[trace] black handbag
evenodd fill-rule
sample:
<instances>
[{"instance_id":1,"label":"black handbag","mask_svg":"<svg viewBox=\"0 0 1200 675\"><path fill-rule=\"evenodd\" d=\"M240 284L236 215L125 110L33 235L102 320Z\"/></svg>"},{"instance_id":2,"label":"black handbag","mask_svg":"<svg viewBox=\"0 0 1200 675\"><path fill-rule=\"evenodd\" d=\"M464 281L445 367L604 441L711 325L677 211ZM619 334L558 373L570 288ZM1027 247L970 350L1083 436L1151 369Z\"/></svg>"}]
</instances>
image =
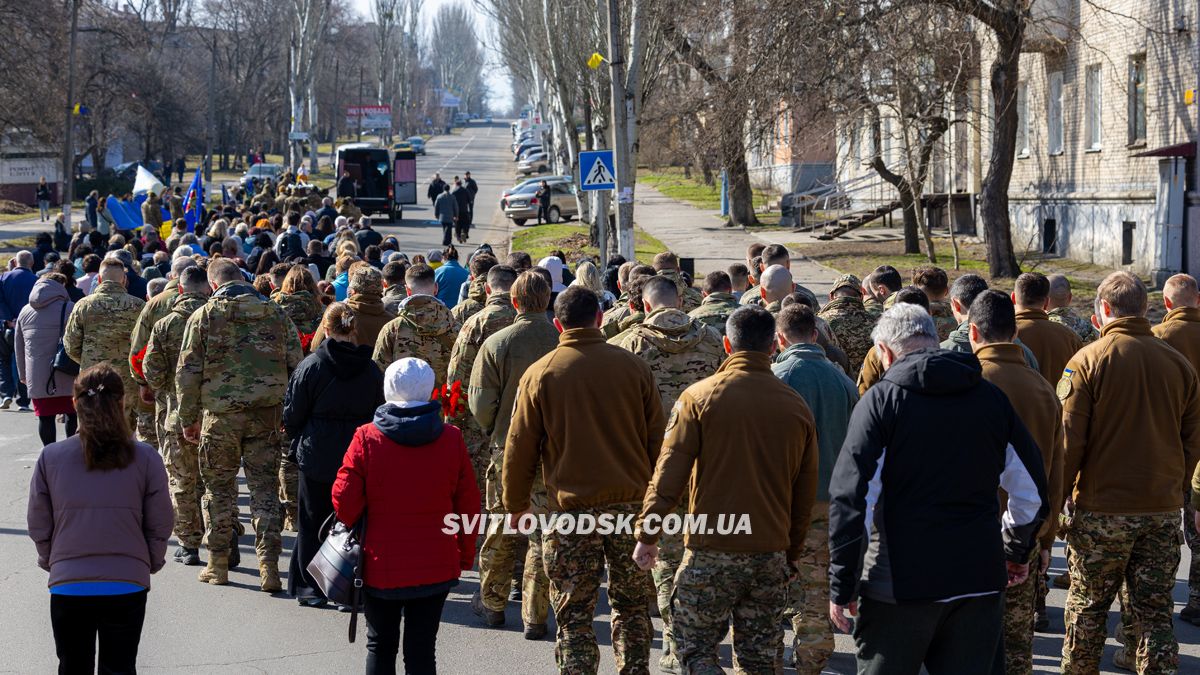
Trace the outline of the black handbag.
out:
<instances>
[{"instance_id":1,"label":"black handbag","mask_svg":"<svg viewBox=\"0 0 1200 675\"><path fill-rule=\"evenodd\" d=\"M53 371L60 372L73 377L77 376L80 371L80 366L66 352L63 339L65 335L66 301L64 301L61 309L60 318L60 337L58 341L57 349L52 366ZM53 372L50 379L53 380Z\"/></svg>"},{"instance_id":2,"label":"black handbag","mask_svg":"<svg viewBox=\"0 0 1200 675\"><path fill-rule=\"evenodd\" d=\"M348 635L350 644L356 642L357 616L362 599L363 577L363 552L361 543L365 517L351 529L339 521L332 513L321 527L317 537L322 539L321 547L305 569L329 601L352 608Z\"/></svg>"}]
</instances>

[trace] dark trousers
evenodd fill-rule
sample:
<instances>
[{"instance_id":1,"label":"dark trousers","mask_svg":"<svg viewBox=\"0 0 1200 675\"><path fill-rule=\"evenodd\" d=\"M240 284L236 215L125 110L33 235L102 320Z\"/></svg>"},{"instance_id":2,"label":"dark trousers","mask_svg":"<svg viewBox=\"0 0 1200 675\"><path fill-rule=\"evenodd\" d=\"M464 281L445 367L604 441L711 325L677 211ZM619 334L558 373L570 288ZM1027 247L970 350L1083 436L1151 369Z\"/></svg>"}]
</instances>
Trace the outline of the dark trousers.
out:
<instances>
[{"instance_id":1,"label":"dark trousers","mask_svg":"<svg viewBox=\"0 0 1200 675\"><path fill-rule=\"evenodd\" d=\"M466 239L469 234L470 227L472 223L472 214L468 210L465 215L461 214L455 224L455 230L456 236L462 239Z\"/></svg>"},{"instance_id":2,"label":"dark trousers","mask_svg":"<svg viewBox=\"0 0 1200 675\"><path fill-rule=\"evenodd\" d=\"M332 484L312 479L301 470L299 477L297 524L298 529L291 558L288 579L288 593L294 597L322 597L323 595L307 571L307 567L318 551L321 543L318 537L319 529L334 509L331 500Z\"/></svg>"},{"instance_id":3,"label":"dark trousers","mask_svg":"<svg viewBox=\"0 0 1200 675\"><path fill-rule=\"evenodd\" d=\"M0 397L15 398L18 406L28 406L31 402L27 390L26 385L20 382L17 374L14 349L11 343L6 339L0 339Z\"/></svg>"},{"instance_id":4,"label":"dark trousers","mask_svg":"<svg viewBox=\"0 0 1200 675\"><path fill-rule=\"evenodd\" d=\"M136 661L145 612L148 590L134 593L108 596L77 596L51 595L51 619L59 665L58 674L63 675L90 674L96 672L96 644L99 637L99 673L103 675L130 674L136 673Z\"/></svg>"},{"instance_id":5,"label":"dark trousers","mask_svg":"<svg viewBox=\"0 0 1200 675\"><path fill-rule=\"evenodd\" d=\"M537 214L537 224L541 225L549 222L549 204L539 204Z\"/></svg>"},{"instance_id":6,"label":"dark trousers","mask_svg":"<svg viewBox=\"0 0 1200 675\"><path fill-rule=\"evenodd\" d=\"M56 426L56 415L45 415L38 418L38 427L39 437L44 446L54 443L57 439ZM68 415L65 425L65 437L69 437L73 435L77 432L77 415Z\"/></svg>"},{"instance_id":7,"label":"dark trousers","mask_svg":"<svg viewBox=\"0 0 1200 675\"><path fill-rule=\"evenodd\" d=\"M452 241L452 235L454 227L454 222L442 222L443 237L442 244L443 247L451 245Z\"/></svg>"},{"instance_id":8,"label":"dark trousers","mask_svg":"<svg viewBox=\"0 0 1200 675\"><path fill-rule=\"evenodd\" d=\"M858 674L863 675L919 673L923 664L930 675L984 675L991 672L993 655L1001 638L1003 621L1003 598L1001 593L943 603L894 604L863 598L859 605L859 615L855 623L853 634L857 649Z\"/></svg>"},{"instance_id":9,"label":"dark trousers","mask_svg":"<svg viewBox=\"0 0 1200 675\"><path fill-rule=\"evenodd\" d=\"M400 644L400 629L402 617L404 622L403 645L404 672L408 675L432 675L436 673L436 638L443 606L448 594L444 592L433 596L407 600L390 600L377 598L365 592L364 610L367 626L367 654L366 675L394 675L396 671L396 658Z\"/></svg>"}]
</instances>

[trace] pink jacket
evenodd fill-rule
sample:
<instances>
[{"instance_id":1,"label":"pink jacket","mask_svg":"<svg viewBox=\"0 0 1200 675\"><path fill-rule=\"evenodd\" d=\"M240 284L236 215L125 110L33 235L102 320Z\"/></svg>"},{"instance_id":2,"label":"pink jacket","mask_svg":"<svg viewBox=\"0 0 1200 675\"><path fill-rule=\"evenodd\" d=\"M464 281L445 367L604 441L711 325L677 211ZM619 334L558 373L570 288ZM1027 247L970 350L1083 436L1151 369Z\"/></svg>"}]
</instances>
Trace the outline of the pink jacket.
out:
<instances>
[{"instance_id":1,"label":"pink jacket","mask_svg":"<svg viewBox=\"0 0 1200 675\"><path fill-rule=\"evenodd\" d=\"M37 547L39 567L50 571L48 586L81 581L124 581L150 588L150 575L164 566L167 543L172 532L174 514L170 499L167 475L161 457L150 445L137 442L133 461L122 470L88 471L79 436L43 447L32 475L27 515L28 532Z\"/></svg>"}]
</instances>

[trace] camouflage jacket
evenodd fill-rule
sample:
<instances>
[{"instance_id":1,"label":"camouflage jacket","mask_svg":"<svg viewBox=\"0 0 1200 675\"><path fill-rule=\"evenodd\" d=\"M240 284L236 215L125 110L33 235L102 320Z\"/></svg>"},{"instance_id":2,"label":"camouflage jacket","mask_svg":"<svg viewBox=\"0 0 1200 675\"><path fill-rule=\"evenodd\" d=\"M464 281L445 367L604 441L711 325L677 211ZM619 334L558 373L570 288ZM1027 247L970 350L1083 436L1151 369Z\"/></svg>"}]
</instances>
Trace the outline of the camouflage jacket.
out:
<instances>
[{"instance_id":1,"label":"camouflage jacket","mask_svg":"<svg viewBox=\"0 0 1200 675\"><path fill-rule=\"evenodd\" d=\"M382 371L392 363L402 358L413 357L426 361L434 371L436 386L441 387L445 382L451 352L460 326L446 306L434 296L421 294L410 296L400 307L396 318L387 323L379 333L376 343L373 358Z\"/></svg>"},{"instance_id":2,"label":"camouflage jacket","mask_svg":"<svg viewBox=\"0 0 1200 675\"><path fill-rule=\"evenodd\" d=\"M63 338L63 343L68 355L84 369L100 363L107 363L120 373L127 389L126 400L136 400L135 389L129 361L129 341L146 302L128 294L124 286L116 282L104 281L94 291L76 304L68 319Z\"/></svg>"},{"instance_id":3,"label":"camouflage jacket","mask_svg":"<svg viewBox=\"0 0 1200 675\"><path fill-rule=\"evenodd\" d=\"M201 412L226 413L281 405L290 375L304 357L296 328L281 307L260 295L247 283L240 281L224 283L207 303L193 313L186 324L176 375L176 394L179 405L179 422L184 428L200 421Z\"/></svg>"},{"instance_id":4,"label":"camouflage jacket","mask_svg":"<svg viewBox=\"0 0 1200 675\"><path fill-rule=\"evenodd\" d=\"M1048 311L1049 320L1066 326L1075 332L1085 344L1091 343L1099 337L1099 333L1090 321L1081 317L1070 307L1060 307Z\"/></svg>"},{"instance_id":5,"label":"camouflage jacket","mask_svg":"<svg viewBox=\"0 0 1200 675\"><path fill-rule=\"evenodd\" d=\"M407 291L405 285L402 284L394 286L390 286L384 289L382 296L382 300L385 311L393 315L398 313L400 304L407 298Z\"/></svg>"},{"instance_id":6,"label":"camouflage jacket","mask_svg":"<svg viewBox=\"0 0 1200 675\"><path fill-rule=\"evenodd\" d=\"M950 334L958 327L958 323L955 319L949 302L944 300L930 301L930 313L934 321L937 332L940 340L944 341L948 339Z\"/></svg>"},{"instance_id":7,"label":"camouflage jacket","mask_svg":"<svg viewBox=\"0 0 1200 675\"><path fill-rule=\"evenodd\" d=\"M677 309L665 308L655 310L646 315L645 320L622 335L618 346L639 356L647 362L655 376L663 405L664 415L668 415L683 390L701 380L714 374L724 359L725 354L721 338L717 331Z\"/></svg>"},{"instance_id":8,"label":"camouflage jacket","mask_svg":"<svg viewBox=\"0 0 1200 675\"><path fill-rule=\"evenodd\" d=\"M686 313L698 308L702 304L703 298L701 292L692 286L688 285L678 270L665 270L658 272L658 277L659 275L672 280L676 285L682 301L682 311Z\"/></svg>"},{"instance_id":9,"label":"camouflage jacket","mask_svg":"<svg viewBox=\"0 0 1200 675\"><path fill-rule=\"evenodd\" d=\"M871 333L876 323L876 318L867 311L862 300L856 297L838 297L830 301L820 313L819 317L825 320L836 337L838 345L845 351L851 372L858 373L872 347Z\"/></svg>"},{"instance_id":10,"label":"camouflage jacket","mask_svg":"<svg viewBox=\"0 0 1200 675\"><path fill-rule=\"evenodd\" d=\"M451 312L460 325L465 325L466 321L475 314L482 310L487 302L488 298L485 288L486 280L485 276L470 279L467 298L457 303Z\"/></svg>"},{"instance_id":11,"label":"camouflage jacket","mask_svg":"<svg viewBox=\"0 0 1200 675\"><path fill-rule=\"evenodd\" d=\"M165 401L168 416L167 426L176 428L178 407L175 392L175 376L187 321L193 313L207 302L207 297L197 294L184 294L176 296L169 314L154 324L147 344L143 366L146 381L157 395L162 394Z\"/></svg>"},{"instance_id":12,"label":"camouflage jacket","mask_svg":"<svg viewBox=\"0 0 1200 675\"><path fill-rule=\"evenodd\" d=\"M280 293L273 296L272 300L281 307L295 326L298 332L307 335L314 334L319 326L324 313L324 309L318 300L308 291L299 291L290 294Z\"/></svg>"},{"instance_id":13,"label":"camouflage jacket","mask_svg":"<svg viewBox=\"0 0 1200 675\"><path fill-rule=\"evenodd\" d=\"M725 325L729 315L739 307L738 303L732 293L718 292L705 296L699 307L689 312L689 316L717 330L721 336L725 336Z\"/></svg>"},{"instance_id":14,"label":"camouflage jacket","mask_svg":"<svg viewBox=\"0 0 1200 675\"><path fill-rule=\"evenodd\" d=\"M468 390L469 407L477 423L486 434L490 434L492 447L503 449L511 420L519 382L526 369L558 346L559 333L543 312L517 314L511 325L488 337L480 347L471 372Z\"/></svg>"},{"instance_id":15,"label":"camouflage jacket","mask_svg":"<svg viewBox=\"0 0 1200 675\"><path fill-rule=\"evenodd\" d=\"M146 384L145 378L141 376L133 366L136 357L143 352L150 338L151 332L155 324L170 313L174 302L178 297L178 280L172 279L168 283L164 290L145 303L141 311L131 336L131 345L129 353L129 362L131 377L139 384Z\"/></svg>"},{"instance_id":16,"label":"camouflage jacket","mask_svg":"<svg viewBox=\"0 0 1200 675\"><path fill-rule=\"evenodd\" d=\"M865 298L863 301L864 309L876 320L884 313L884 304L875 298Z\"/></svg>"},{"instance_id":17,"label":"camouflage jacket","mask_svg":"<svg viewBox=\"0 0 1200 675\"><path fill-rule=\"evenodd\" d=\"M619 346L626 334L634 327L642 323L646 315L644 312L635 312L637 313L632 312L626 316L615 324L616 329L615 335L607 340L608 343Z\"/></svg>"},{"instance_id":18,"label":"camouflage jacket","mask_svg":"<svg viewBox=\"0 0 1200 675\"><path fill-rule=\"evenodd\" d=\"M517 313L511 302L511 295L507 292L498 292L492 294L483 308L468 319L459 331L451 352L446 381L448 383L460 382L464 395L468 392L472 368L484 341L490 336L512 324L516 317ZM451 418L458 426L472 416L464 414Z\"/></svg>"},{"instance_id":19,"label":"camouflage jacket","mask_svg":"<svg viewBox=\"0 0 1200 675\"><path fill-rule=\"evenodd\" d=\"M620 322L627 318L632 312L629 306L629 297L627 293L622 293L612 308L604 312L602 322L601 329L606 338L611 338L617 335L620 331Z\"/></svg>"}]
</instances>

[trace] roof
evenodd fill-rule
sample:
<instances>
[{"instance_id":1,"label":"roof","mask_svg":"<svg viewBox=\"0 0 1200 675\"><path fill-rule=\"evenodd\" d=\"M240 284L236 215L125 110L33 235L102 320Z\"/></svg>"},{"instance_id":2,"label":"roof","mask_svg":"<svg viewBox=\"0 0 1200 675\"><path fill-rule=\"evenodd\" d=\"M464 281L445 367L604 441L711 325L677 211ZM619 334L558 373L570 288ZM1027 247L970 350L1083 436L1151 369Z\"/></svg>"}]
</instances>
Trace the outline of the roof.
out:
<instances>
[{"instance_id":1,"label":"roof","mask_svg":"<svg viewBox=\"0 0 1200 675\"><path fill-rule=\"evenodd\" d=\"M1134 154L1133 157L1173 157L1192 158L1196 157L1196 142L1192 141L1162 147Z\"/></svg>"}]
</instances>

